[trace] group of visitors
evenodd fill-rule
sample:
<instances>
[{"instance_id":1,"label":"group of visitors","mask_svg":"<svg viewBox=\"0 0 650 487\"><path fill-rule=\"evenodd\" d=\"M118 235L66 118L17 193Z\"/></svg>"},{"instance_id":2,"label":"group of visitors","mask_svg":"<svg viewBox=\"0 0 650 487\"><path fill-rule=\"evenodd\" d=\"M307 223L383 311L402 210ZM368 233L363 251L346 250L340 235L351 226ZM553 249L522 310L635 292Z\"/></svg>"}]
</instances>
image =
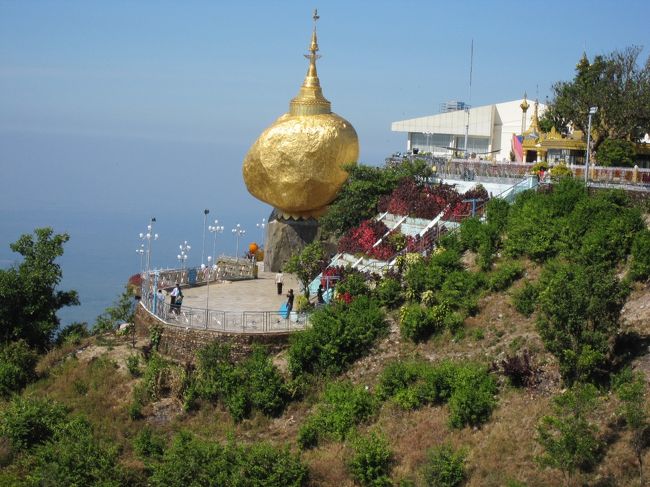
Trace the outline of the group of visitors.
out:
<instances>
[{"instance_id":1,"label":"group of visitors","mask_svg":"<svg viewBox=\"0 0 650 487\"><path fill-rule=\"evenodd\" d=\"M175 286L170 294L170 303L169 312L175 314L179 316L184 296L178 282ZM162 289L158 289L156 296L157 306L156 304L157 314L161 315L164 309L165 303L165 296Z\"/></svg>"},{"instance_id":2,"label":"group of visitors","mask_svg":"<svg viewBox=\"0 0 650 487\"><path fill-rule=\"evenodd\" d=\"M287 300L285 308L286 317L288 317L291 312L293 308L294 298L294 294L293 289L289 289L289 290L286 296ZM275 281L278 295L282 295L282 291L284 278L282 269L276 274ZM322 284L320 284L317 290L316 299L316 305L319 306L325 304L324 295L325 290Z\"/></svg>"}]
</instances>

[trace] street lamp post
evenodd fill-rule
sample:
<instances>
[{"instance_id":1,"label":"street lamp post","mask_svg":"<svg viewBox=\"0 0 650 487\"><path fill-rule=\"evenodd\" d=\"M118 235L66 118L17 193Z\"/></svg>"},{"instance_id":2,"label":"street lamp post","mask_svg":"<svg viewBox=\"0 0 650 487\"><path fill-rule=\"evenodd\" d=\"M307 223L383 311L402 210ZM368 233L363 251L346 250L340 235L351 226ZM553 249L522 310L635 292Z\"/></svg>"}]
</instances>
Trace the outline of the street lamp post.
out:
<instances>
[{"instance_id":1,"label":"street lamp post","mask_svg":"<svg viewBox=\"0 0 650 487\"><path fill-rule=\"evenodd\" d=\"M237 260L238 259L239 253L239 241L241 236L245 235L246 231L246 230L242 228L240 224L237 224L235 228L232 229L232 233L236 238L236 252L235 256Z\"/></svg>"},{"instance_id":2,"label":"street lamp post","mask_svg":"<svg viewBox=\"0 0 650 487\"><path fill-rule=\"evenodd\" d=\"M209 322L209 304L210 282L210 271L214 271L216 275L217 265L215 264L211 266L212 256L208 256L207 259L208 264L207 265L206 291L206 329L208 328ZM202 268L206 268L203 265Z\"/></svg>"},{"instance_id":3,"label":"street lamp post","mask_svg":"<svg viewBox=\"0 0 650 487\"><path fill-rule=\"evenodd\" d=\"M156 221L156 217L153 217L149 225L147 225L147 233L140 233L139 236L140 239L147 242L146 247L146 268L147 274L150 270L151 262L151 240L156 240L160 237L157 233L153 233L153 226Z\"/></svg>"},{"instance_id":4,"label":"street lamp post","mask_svg":"<svg viewBox=\"0 0 650 487\"><path fill-rule=\"evenodd\" d=\"M262 247L264 250L265 246L265 228L267 224L265 218L263 218L261 222L256 224L257 228L261 229L262 235Z\"/></svg>"},{"instance_id":5,"label":"street lamp post","mask_svg":"<svg viewBox=\"0 0 650 487\"><path fill-rule=\"evenodd\" d=\"M181 266L181 282L182 280L185 267L185 263L188 258L188 254L191 249L191 247L188 242L189 241L185 241L179 245L180 253L176 256Z\"/></svg>"},{"instance_id":6,"label":"street lamp post","mask_svg":"<svg viewBox=\"0 0 650 487\"><path fill-rule=\"evenodd\" d=\"M204 216L203 229L202 250L201 265L204 265L205 245L206 226L207 220L207 216L209 213L209 209L204 209Z\"/></svg>"},{"instance_id":7,"label":"street lamp post","mask_svg":"<svg viewBox=\"0 0 650 487\"><path fill-rule=\"evenodd\" d=\"M596 114L598 107L594 106L589 109L588 120L587 143L586 153L585 172L585 183L587 186L588 180L588 173L590 158L590 138L591 132L592 116Z\"/></svg>"},{"instance_id":8,"label":"street lamp post","mask_svg":"<svg viewBox=\"0 0 650 487\"><path fill-rule=\"evenodd\" d=\"M216 242L217 234L219 233L223 233L224 229L224 227L218 225L219 221L215 219L214 221L214 225L210 225L208 228L209 232L213 233L214 234L213 243L213 251L212 255L216 261Z\"/></svg>"},{"instance_id":9,"label":"street lamp post","mask_svg":"<svg viewBox=\"0 0 650 487\"><path fill-rule=\"evenodd\" d=\"M140 247L141 248L136 249L136 253L140 255L140 274L142 274L144 270L143 267L143 260L145 252L144 245L145 244L141 244Z\"/></svg>"}]
</instances>

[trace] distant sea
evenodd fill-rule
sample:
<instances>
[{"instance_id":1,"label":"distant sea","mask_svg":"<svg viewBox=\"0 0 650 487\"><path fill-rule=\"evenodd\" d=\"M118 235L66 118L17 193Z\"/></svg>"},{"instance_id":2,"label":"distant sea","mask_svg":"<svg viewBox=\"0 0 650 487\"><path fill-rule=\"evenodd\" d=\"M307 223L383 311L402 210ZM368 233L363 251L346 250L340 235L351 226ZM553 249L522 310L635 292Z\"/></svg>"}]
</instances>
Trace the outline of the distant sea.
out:
<instances>
[{"instance_id":1,"label":"distant sea","mask_svg":"<svg viewBox=\"0 0 650 487\"><path fill-rule=\"evenodd\" d=\"M9 244L16 241L22 233L30 233L37 227L51 226L58 233L67 232L71 239L64 245L64 255L55 261L62 267L63 277L59 289L66 290L74 289L78 292L81 305L64 308L58 313L62 326L74 322L87 322L91 327L98 316L119 297L131 275L140 272L140 258L136 251L140 246L139 233L144 232L151 217L156 216L155 232L160 234L160 239L152 243L152 267L173 267L177 265L176 257L179 243L187 239L192 247L187 265L199 265L201 261L203 222L203 209L186 210L177 214L150 215L136 208L133 212L87 211L82 208L77 210L50 209L37 211L0 209L0 267L6 268L19 262L20 256L10 251ZM217 236L217 253L235 254L235 242L228 226L223 234ZM240 249L244 249L248 242L261 239L261 232L243 216L238 220L236 215L231 215L234 221L239 221L249 229L249 233L240 243ZM205 256L212 254L213 235L206 231Z\"/></svg>"}]
</instances>

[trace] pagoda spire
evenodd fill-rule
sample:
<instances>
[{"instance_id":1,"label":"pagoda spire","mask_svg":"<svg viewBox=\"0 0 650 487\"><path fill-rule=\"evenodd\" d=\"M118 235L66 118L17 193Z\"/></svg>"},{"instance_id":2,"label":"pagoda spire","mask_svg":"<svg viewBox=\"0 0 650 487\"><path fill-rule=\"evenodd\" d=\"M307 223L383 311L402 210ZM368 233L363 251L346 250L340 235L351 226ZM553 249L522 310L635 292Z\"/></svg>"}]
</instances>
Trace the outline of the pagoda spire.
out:
<instances>
[{"instance_id":1,"label":"pagoda spire","mask_svg":"<svg viewBox=\"0 0 650 487\"><path fill-rule=\"evenodd\" d=\"M331 113L331 104L323 95L318 76L316 65L316 60L322 57L318 54L319 48L317 38L317 32L316 25L319 18L320 18L316 8L312 15L313 23L313 29L309 49L309 53L304 55L309 61L309 67L299 93L296 97L291 100L290 107L290 113L293 115L311 115L316 114Z\"/></svg>"}]
</instances>

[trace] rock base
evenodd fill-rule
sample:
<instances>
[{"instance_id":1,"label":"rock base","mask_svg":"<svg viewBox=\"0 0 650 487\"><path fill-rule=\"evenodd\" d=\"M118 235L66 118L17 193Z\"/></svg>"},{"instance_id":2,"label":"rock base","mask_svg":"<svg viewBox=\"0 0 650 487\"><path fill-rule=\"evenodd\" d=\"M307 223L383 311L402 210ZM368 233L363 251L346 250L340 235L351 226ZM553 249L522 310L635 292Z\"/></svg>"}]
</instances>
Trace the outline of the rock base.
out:
<instances>
[{"instance_id":1,"label":"rock base","mask_svg":"<svg viewBox=\"0 0 650 487\"><path fill-rule=\"evenodd\" d=\"M286 220L279 218L274 211L269 218L269 222L266 228L266 236L264 254L264 267L266 272L276 272L280 270L292 255L300 251L308 244L318 239L320 235L320 229L318 221L314 219L302 220Z\"/></svg>"}]
</instances>

